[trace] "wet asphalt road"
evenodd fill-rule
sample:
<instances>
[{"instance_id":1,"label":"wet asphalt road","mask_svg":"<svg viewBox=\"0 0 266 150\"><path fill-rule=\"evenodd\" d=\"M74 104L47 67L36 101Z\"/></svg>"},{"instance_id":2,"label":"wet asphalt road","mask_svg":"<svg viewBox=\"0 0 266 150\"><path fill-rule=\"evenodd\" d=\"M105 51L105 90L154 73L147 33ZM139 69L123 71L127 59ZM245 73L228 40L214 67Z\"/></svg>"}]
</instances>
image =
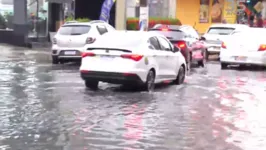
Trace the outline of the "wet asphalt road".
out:
<instances>
[{"instance_id":1,"label":"wet asphalt road","mask_svg":"<svg viewBox=\"0 0 266 150\"><path fill-rule=\"evenodd\" d=\"M157 87L154 93L150 93L135 91L126 91L117 86L101 83L99 91L92 91L85 89L83 82L80 78L77 64L51 65L48 51L26 50L4 46L0 46L1 55L0 68L0 149L23 150L265 150L266 146L266 72L262 70L240 70L235 68L222 71L218 62L209 62L206 68L195 68L187 78L185 84L180 86L167 85Z\"/></svg>"}]
</instances>

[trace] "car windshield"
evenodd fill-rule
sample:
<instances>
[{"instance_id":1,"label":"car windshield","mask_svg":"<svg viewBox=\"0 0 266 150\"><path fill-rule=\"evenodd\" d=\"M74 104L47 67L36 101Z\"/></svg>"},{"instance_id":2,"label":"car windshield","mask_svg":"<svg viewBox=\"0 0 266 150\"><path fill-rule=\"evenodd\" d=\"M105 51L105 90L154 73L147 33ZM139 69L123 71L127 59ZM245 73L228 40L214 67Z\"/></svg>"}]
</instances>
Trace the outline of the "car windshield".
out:
<instances>
[{"instance_id":1,"label":"car windshield","mask_svg":"<svg viewBox=\"0 0 266 150\"><path fill-rule=\"evenodd\" d=\"M236 29L234 28L220 27L211 27L210 29L209 27L208 34L213 34L224 35L228 35L234 31Z\"/></svg>"},{"instance_id":2,"label":"car windshield","mask_svg":"<svg viewBox=\"0 0 266 150\"><path fill-rule=\"evenodd\" d=\"M89 32L91 27L87 25L65 25L63 26L62 26L58 32L61 35L80 35L85 34Z\"/></svg>"},{"instance_id":3,"label":"car windshield","mask_svg":"<svg viewBox=\"0 0 266 150\"><path fill-rule=\"evenodd\" d=\"M179 30L173 30L165 31L158 29L151 29L150 32L155 32L163 35L169 39L170 40L179 40L183 38L184 38L184 32L183 32Z\"/></svg>"}]
</instances>

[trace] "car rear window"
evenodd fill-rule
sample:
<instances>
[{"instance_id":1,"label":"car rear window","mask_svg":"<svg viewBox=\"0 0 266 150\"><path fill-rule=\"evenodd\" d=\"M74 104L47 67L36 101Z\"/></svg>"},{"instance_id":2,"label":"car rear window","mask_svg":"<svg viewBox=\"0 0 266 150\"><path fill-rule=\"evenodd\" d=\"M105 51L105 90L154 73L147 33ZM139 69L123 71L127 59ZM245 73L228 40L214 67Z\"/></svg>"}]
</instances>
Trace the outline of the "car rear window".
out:
<instances>
[{"instance_id":1,"label":"car rear window","mask_svg":"<svg viewBox=\"0 0 266 150\"><path fill-rule=\"evenodd\" d=\"M175 30L163 31L159 29L150 29L150 32L155 32L163 35L169 39L170 40L179 40L183 38L184 38L185 35L184 32L183 32L179 30Z\"/></svg>"},{"instance_id":2,"label":"car rear window","mask_svg":"<svg viewBox=\"0 0 266 150\"><path fill-rule=\"evenodd\" d=\"M213 27L209 28L209 29L207 33L210 34L215 34L224 35L228 35L234 31L236 29L234 28L220 27Z\"/></svg>"},{"instance_id":3,"label":"car rear window","mask_svg":"<svg viewBox=\"0 0 266 150\"><path fill-rule=\"evenodd\" d=\"M89 32L91 27L87 25L65 25L63 26L62 26L58 32L61 35L80 35L85 34Z\"/></svg>"}]
</instances>

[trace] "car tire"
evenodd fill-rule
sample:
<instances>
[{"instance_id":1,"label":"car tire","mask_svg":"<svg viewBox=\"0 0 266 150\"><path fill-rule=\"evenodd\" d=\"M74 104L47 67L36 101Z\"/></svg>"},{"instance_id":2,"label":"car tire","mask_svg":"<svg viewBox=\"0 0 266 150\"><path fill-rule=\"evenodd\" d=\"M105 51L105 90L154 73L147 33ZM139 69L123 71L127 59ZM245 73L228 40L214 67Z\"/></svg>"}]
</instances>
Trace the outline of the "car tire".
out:
<instances>
[{"instance_id":1,"label":"car tire","mask_svg":"<svg viewBox=\"0 0 266 150\"><path fill-rule=\"evenodd\" d=\"M155 71L153 70L149 70L148 75L147 73L146 81L143 86L145 86L142 88L146 91L151 92L154 90L155 86Z\"/></svg>"},{"instance_id":2,"label":"car tire","mask_svg":"<svg viewBox=\"0 0 266 150\"><path fill-rule=\"evenodd\" d=\"M210 60L209 59L210 54L209 53L206 49L206 60Z\"/></svg>"},{"instance_id":3,"label":"car tire","mask_svg":"<svg viewBox=\"0 0 266 150\"><path fill-rule=\"evenodd\" d=\"M182 65L179 69L176 79L175 81L174 79L174 84L179 85L184 83L185 78L186 74L185 67Z\"/></svg>"},{"instance_id":4,"label":"car tire","mask_svg":"<svg viewBox=\"0 0 266 150\"><path fill-rule=\"evenodd\" d=\"M52 64L59 64L59 60L57 56L52 56Z\"/></svg>"},{"instance_id":5,"label":"car tire","mask_svg":"<svg viewBox=\"0 0 266 150\"><path fill-rule=\"evenodd\" d=\"M224 63L221 63L221 69L227 69L228 68L228 64Z\"/></svg>"},{"instance_id":6,"label":"car tire","mask_svg":"<svg viewBox=\"0 0 266 150\"><path fill-rule=\"evenodd\" d=\"M191 64L192 58L192 54L190 52L187 56L187 70L190 71L191 70L192 62Z\"/></svg>"},{"instance_id":7,"label":"car tire","mask_svg":"<svg viewBox=\"0 0 266 150\"><path fill-rule=\"evenodd\" d=\"M198 62L198 66L201 67L205 67L206 61L207 61L206 58L206 51L204 51L202 55L203 55L203 59L199 61Z\"/></svg>"},{"instance_id":8,"label":"car tire","mask_svg":"<svg viewBox=\"0 0 266 150\"><path fill-rule=\"evenodd\" d=\"M98 88L99 81L89 80L85 80L85 84L86 88L88 88L92 90L97 90Z\"/></svg>"}]
</instances>

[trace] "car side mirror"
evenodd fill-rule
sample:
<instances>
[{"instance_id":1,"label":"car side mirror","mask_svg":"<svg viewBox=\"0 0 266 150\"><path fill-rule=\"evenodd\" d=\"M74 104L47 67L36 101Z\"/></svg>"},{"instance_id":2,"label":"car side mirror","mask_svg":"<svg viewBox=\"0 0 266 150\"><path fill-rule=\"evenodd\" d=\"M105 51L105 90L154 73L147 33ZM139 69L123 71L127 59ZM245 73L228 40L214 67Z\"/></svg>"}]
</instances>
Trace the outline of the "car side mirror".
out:
<instances>
[{"instance_id":1,"label":"car side mirror","mask_svg":"<svg viewBox=\"0 0 266 150\"><path fill-rule=\"evenodd\" d=\"M202 41L206 41L206 38L204 37L200 37L200 39L198 40Z\"/></svg>"},{"instance_id":2,"label":"car side mirror","mask_svg":"<svg viewBox=\"0 0 266 150\"><path fill-rule=\"evenodd\" d=\"M175 46L174 47L173 53L174 52L175 53L180 51L180 48Z\"/></svg>"}]
</instances>

